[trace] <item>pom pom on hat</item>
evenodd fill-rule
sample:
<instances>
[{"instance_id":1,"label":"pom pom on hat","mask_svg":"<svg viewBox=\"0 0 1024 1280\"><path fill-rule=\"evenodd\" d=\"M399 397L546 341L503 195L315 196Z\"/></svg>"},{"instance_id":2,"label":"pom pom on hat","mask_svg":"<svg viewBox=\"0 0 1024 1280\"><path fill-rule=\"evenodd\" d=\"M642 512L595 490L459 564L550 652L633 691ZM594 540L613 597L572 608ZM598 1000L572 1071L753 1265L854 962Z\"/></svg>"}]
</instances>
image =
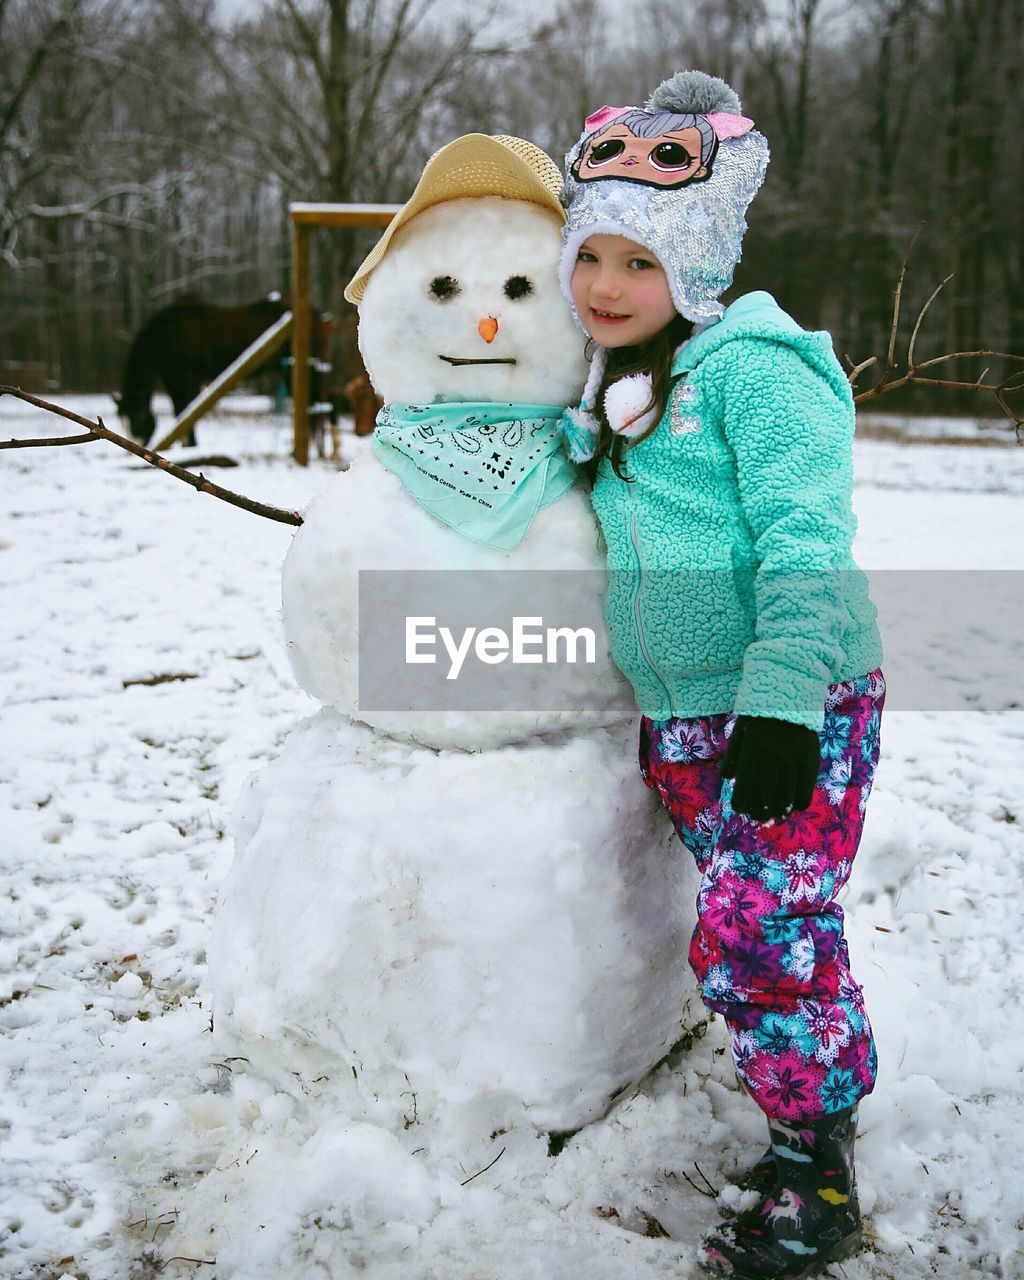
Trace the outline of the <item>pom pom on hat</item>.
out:
<instances>
[{"instance_id":1,"label":"pom pom on hat","mask_svg":"<svg viewBox=\"0 0 1024 1280\"><path fill-rule=\"evenodd\" d=\"M647 111L664 111L682 114L690 113L705 115L716 113L741 114L740 98L724 80L696 70L680 71L661 83L652 93L646 105Z\"/></svg>"}]
</instances>

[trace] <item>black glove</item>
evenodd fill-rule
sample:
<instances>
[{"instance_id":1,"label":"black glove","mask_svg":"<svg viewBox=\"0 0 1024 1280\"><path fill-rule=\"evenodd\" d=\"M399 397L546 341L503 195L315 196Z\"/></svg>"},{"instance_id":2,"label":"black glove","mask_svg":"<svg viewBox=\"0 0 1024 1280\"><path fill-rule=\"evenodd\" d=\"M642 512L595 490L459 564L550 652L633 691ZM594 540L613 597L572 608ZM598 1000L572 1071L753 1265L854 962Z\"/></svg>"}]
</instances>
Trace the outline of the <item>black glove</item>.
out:
<instances>
[{"instance_id":1,"label":"black glove","mask_svg":"<svg viewBox=\"0 0 1024 1280\"><path fill-rule=\"evenodd\" d=\"M821 752L818 734L804 726L773 718L739 715L720 765L721 776L734 779L733 810L762 822L785 817L793 810L806 809L810 804L820 767Z\"/></svg>"}]
</instances>

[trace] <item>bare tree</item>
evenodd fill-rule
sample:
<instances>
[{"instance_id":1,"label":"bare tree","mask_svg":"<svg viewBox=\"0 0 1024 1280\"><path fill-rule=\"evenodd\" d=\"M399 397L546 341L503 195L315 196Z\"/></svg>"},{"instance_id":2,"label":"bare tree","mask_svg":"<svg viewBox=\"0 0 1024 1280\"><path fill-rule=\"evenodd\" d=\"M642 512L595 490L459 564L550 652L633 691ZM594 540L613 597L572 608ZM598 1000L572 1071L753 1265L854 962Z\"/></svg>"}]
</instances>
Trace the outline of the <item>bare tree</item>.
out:
<instances>
[{"instance_id":1,"label":"bare tree","mask_svg":"<svg viewBox=\"0 0 1024 1280\"><path fill-rule=\"evenodd\" d=\"M0 72L0 148L5 146L15 127L27 95L38 78L48 58L68 29L84 0L64 0L53 12L41 14L43 25L27 48L20 48L21 57L7 56ZM0 35L4 34L4 20L8 15L8 0L1 0L0 5ZM17 49L18 33L7 34L8 49Z\"/></svg>"},{"instance_id":2,"label":"bare tree","mask_svg":"<svg viewBox=\"0 0 1024 1280\"><path fill-rule=\"evenodd\" d=\"M767 14L764 0L694 0L682 9L677 0L647 0L638 10L630 46L630 64L640 86L651 87L680 69L700 68L724 79L744 98L751 88L751 51L763 41L766 32Z\"/></svg>"},{"instance_id":3,"label":"bare tree","mask_svg":"<svg viewBox=\"0 0 1024 1280\"><path fill-rule=\"evenodd\" d=\"M770 86L770 99L774 112L776 150L781 157L783 174L793 197L799 199L808 155L813 70L823 0L787 0L787 18L781 29L770 31L754 49L755 64Z\"/></svg>"},{"instance_id":4,"label":"bare tree","mask_svg":"<svg viewBox=\"0 0 1024 1280\"><path fill-rule=\"evenodd\" d=\"M290 198L342 202L392 200L406 195L426 156L443 138L429 137L430 111L473 62L502 53L501 48L488 45L481 39L489 14L439 23L430 20L430 0L275 0L258 17L242 21L202 46L218 81L214 100L224 128L243 135L287 187ZM325 238L320 259L321 294L336 304L340 288L354 267L356 248L352 235L341 232ZM189 0L164 0L165 9L186 33L194 17Z\"/></svg>"},{"instance_id":5,"label":"bare tree","mask_svg":"<svg viewBox=\"0 0 1024 1280\"><path fill-rule=\"evenodd\" d=\"M605 102L640 103L661 77L690 65L730 80L771 144L774 159L763 192L754 203L735 288L768 288L804 325L830 327L842 351L880 351L886 345L893 280L914 227L924 220L905 305L921 308L915 284L953 274L946 307L925 312L918 346L924 351L1024 350L1024 175L1015 122L1024 118L1024 80L1017 67L1024 0L784 0L692 0L682 12L675 0L638 0L612 30L599 0L561 0L543 21L492 24L492 12L461 0L469 17L425 0L269 0L227 17L214 0L0 0L0 360L42 361L68 385L112 388L129 338L148 313L184 291L201 290L217 302L242 302L289 283L289 200L396 201L407 197L429 153L454 136L474 130L521 133L561 160L589 111ZM331 231L319 238L316 300L331 307L365 243ZM951 395L914 379L903 391L952 408ZM948 362L949 380L971 382L977 371ZM1006 372L994 359L990 377L997 385Z\"/></svg>"},{"instance_id":6,"label":"bare tree","mask_svg":"<svg viewBox=\"0 0 1024 1280\"><path fill-rule=\"evenodd\" d=\"M3 263L12 264L19 223L23 219L21 194L45 166L45 158L36 154L31 135L31 124L25 121L25 108L32 90L39 81L47 63L59 48L84 0L62 0L58 5L42 6L33 15L24 10L14 11L5 0L0 9L0 37L4 42L5 56L0 62L0 248Z\"/></svg>"}]
</instances>

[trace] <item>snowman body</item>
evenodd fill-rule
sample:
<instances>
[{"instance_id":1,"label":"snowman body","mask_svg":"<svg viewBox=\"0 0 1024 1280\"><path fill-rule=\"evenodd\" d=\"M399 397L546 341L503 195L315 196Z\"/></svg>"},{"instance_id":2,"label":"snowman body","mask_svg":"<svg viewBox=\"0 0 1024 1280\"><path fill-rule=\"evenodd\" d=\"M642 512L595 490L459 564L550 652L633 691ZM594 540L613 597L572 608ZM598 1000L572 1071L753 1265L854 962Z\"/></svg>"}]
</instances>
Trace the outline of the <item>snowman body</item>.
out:
<instances>
[{"instance_id":1,"label":"snowman body","mask_svg":"<svg viewBox=\"0 0 1024 1280\"><path fill-rule=\"evenodd\" d=\"M541 1129L568 1131L599 1115L672 1047L697 1000L685 963L695 885L635 765L635 712L629 687L611 664L603 634L596 662L565 669L567 696L560 710L369 711L359 700L359 574L365 570L561 570L601 608L603 556L588 499L578 486L537 511L519 545L506 551L465 536L414 501L398 477L368 452L312 502L283 570L283 623L296 675L325 709L293 730L278 760L248 780L238 812L235 861L218 902L212 957L217 1028L226 1045L293 1088L297 1078L334 1091L346 1111L399 1130L408 1120L410 1094L416 1095L419 1118L470 1114L495 1127L522 1116ZM450 201L419 214L403 227L368 283L360 309L360 346L374 385L387 403L429 404L483 401L560 405L577 399L586 374L581 345L557 286L558 228L551 214L525 202L488 197Z\"/></svg>"}]
</instances>

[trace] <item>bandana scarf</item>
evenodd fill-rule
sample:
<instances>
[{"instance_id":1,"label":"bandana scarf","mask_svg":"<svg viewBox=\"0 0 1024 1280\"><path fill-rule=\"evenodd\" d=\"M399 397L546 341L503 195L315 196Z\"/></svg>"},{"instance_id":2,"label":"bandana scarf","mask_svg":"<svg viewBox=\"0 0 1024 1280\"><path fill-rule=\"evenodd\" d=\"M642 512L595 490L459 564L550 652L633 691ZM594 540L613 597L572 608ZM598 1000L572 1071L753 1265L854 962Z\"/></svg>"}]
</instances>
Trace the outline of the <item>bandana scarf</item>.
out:
<instances>
[{"instance_id":1,"label":"bandana scarf","mask_svg":"<svg viewBox=\"0 0 1024 1280\"><path fill-rule=\"evenodd\" d=\"M378 459L399 478L410 496L434 516L467 537L502 550L511 550L521 542L538 510L560 498L576 481L576 473L562 451L558 423L563 407L502 402L458 402L420 406L389 403L379 411L372 447Z\"/></svg>"}]
</instances>

